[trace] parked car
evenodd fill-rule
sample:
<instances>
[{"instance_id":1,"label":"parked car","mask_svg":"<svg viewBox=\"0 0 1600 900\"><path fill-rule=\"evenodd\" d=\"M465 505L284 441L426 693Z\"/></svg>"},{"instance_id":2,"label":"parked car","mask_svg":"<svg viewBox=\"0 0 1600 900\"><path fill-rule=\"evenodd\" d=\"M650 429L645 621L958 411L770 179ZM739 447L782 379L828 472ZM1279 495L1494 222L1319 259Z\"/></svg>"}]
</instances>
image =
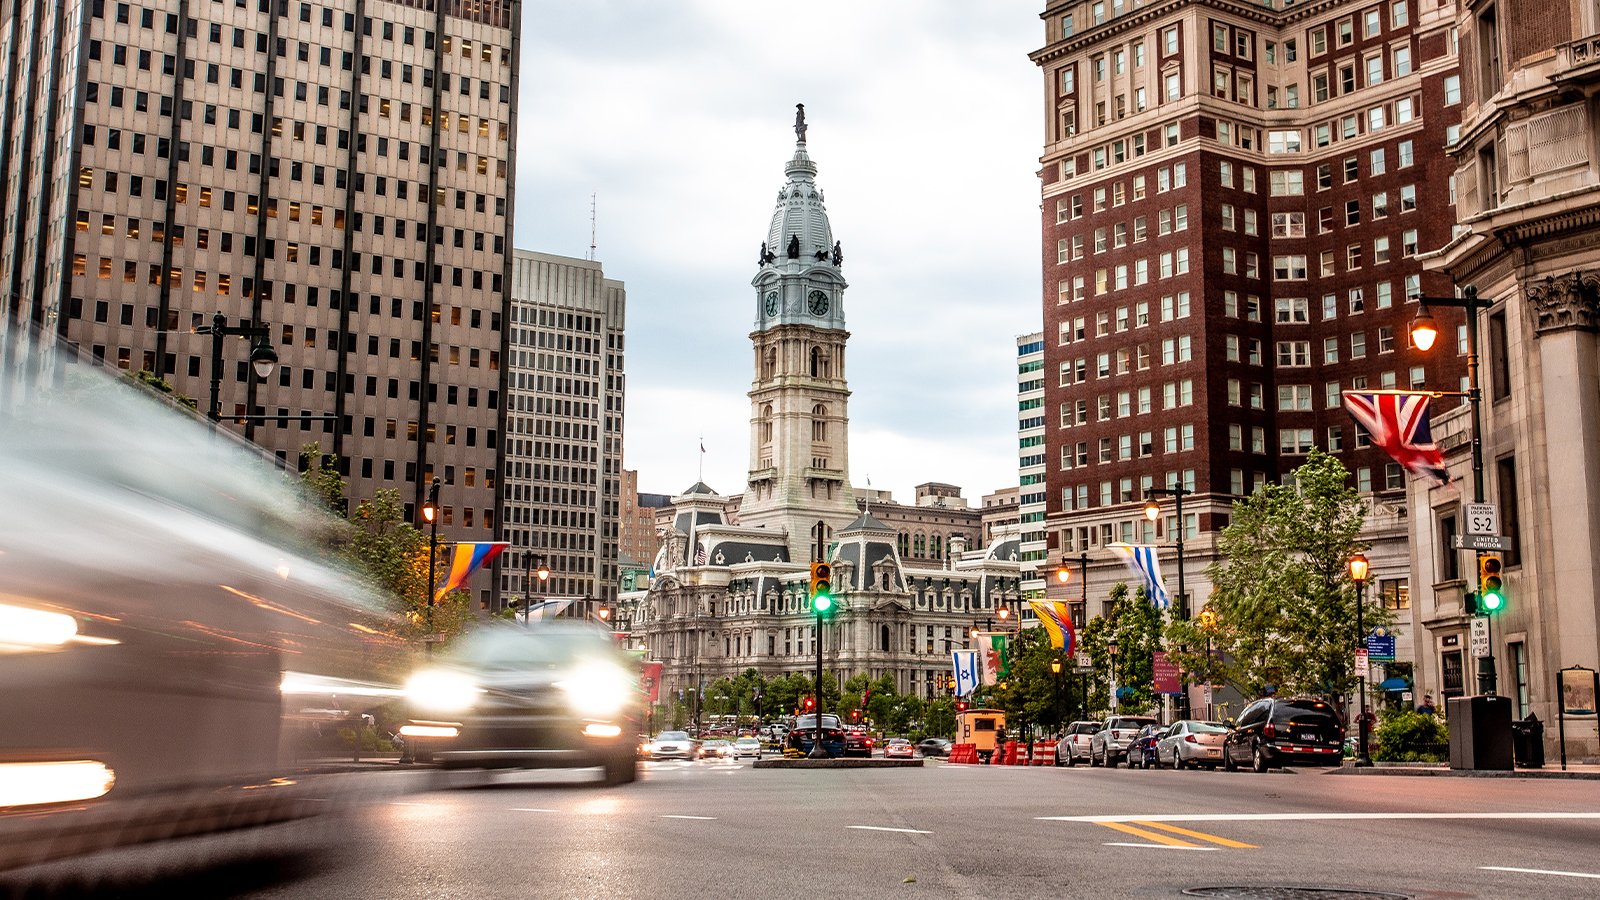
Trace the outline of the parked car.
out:
<instances>
[{"instance_id":1,"label":"parked car","mask_svg":"<svg viewBox=\"0 0 1600 900\"><path fill-rule=\"evenodd\" d=\"M546 623L534 628L497 623L480 626L457 641L450 650L416 672L405 686L411 723L403 733L442 767L506 768L603 767L607 784L630 782L636 778L636 752L626 735L633 734L639 715L638 667L603 629L586 624Z\"/></svg>"},{"instance_id":2,"label":"parked car","mask_svg":"<svg viewBox=\"0 0 1600 900\"><path fill-rule=\"evenodd\" d=\"M694 760L698 755L697 743L685 731L669 731L659 733L653 741L646 745L646 753L650 759L677 759Z\"/></svg>"},{"instance_id":3,"label":"parked car","mask_svg":"<svg viewBox=\"0 0 1600 900\"><path fill-rule=\"evenodd\" d=\"M1156 763L1157 767L1170 766L1175 769L1204 767L1213 770L1221 763L1222 745L1228 730L1222 723L1193 720L1180 720L1156 743Z\"/></svg>"},{"instance_id":4,"label":"parked car","mask_svg":"<svg viewBox=\"0 0 1600 900\"><path fill-rule=\"evenodd\" d=\"M875 741L868 732L863 729L850 729L844 733L843 756L856 756L871 757Z\"/></svg>"},{"instance_id":5,"label":"parked car","mask_svg":"<svg viewBox=\"0 0 1600 900\"><path fill-rule=\"evenodd\" d=\"M892 738L884 745L884 757L890 759L912 759L915 755L915 749L906 738Z\"/></svg>"},{"instance_id":6,"label":"parked car","mask_svg":"<svg viewBox=\"0 0 1600 900\"><path fill-rule=\"evenodd\" d=\"M730 756L734 748L733 742L725 739L714 739L705 741L701 744L701 756L705 758L726 758Z\"/></svg>"},{"instance_id":7,"label":"parked car","mask_svg":"<svg viewBox=\"0 0 1600 900\"><path fill-rule=\"evenodd\" d=\"M1167 732L1167 727L1155 724L1142 727L1129 745L1125 754L1129 768L1138 768L1149 769L1157 766L1156 751L1156 744Z\"/></svg>"},{"instance_id":8,"label":"parked car","mask_svg":"<svg viewBox=\"0 0 1600 900\"><path fill-rule=\"evenodd\" d=\"M762 755L762 745L760 739L755 737L743 737L734 741L732 751L729 755L734 758L751 758L760 759Z\"/></svg>"},{"instance_id":9,"label":"parked car","mask_svg":"<svg viewBox=\"0 0 1600 900\"><path fill-rule=\"evenodd\" d=\"M1273 767L1298 763L1313 765L1340 765L1345 730L1338 720L1333 707L1326 701L1310 697L1279 698L1271 697L1255 701L1244 709L1225 737L1222 756L1224 768L1232 771L1239 765L1248 764L1257 772L1264 772Z\"/></svg>"},{"instance_id":10,"label":"parked car","mask_svg":"<svg viewBox=\"0 0 1600 900\"><path fill-rule=\"evenodd\" d=\"M1090 720L1079 720L1069 724L1057 748L1057 766L1075 766L1079 761L1088 762L1092 736L1102 728L1102 722Z\"/></svg>"},{"instance_id":11,"label":"parked car","mask_svg":"<svg viewBox=\"0 0 1600 900\"><path fill-rule=\"evenodd\" d=\"M948 739L940 738L926 738L916 744L916 749L923 757L948 757L952 744Z\"/></svg>"},{"instance_id":12,"label":"parked car","mask_svg":"<svg viewBox=\"0 0 1600 900\"><path fill-rule=\"evenodd\" d=\"M787 737L787 748L809 754L813 746L818 722L816 714L807 714L796 717L795 723ZM823 749L832 757L843 757L845 734L839 716L832 714L821 714L821 720Z\"/></svg>"},{"instance_id":13,"label":"parked car","mask_svg":"<svg viewBox=\"0 0 1600 900\"><path fill-rule=\"evenodd\" d=\"M1105 722L1101 729L1093 735L1090 746L1089 763L1091 767L1101 765L1114 768L1125 754L1128 747L1141 729L1148 725L1156 724L1157 720L1150 716L1111 716Z\"/></svg>"}]
</instances>

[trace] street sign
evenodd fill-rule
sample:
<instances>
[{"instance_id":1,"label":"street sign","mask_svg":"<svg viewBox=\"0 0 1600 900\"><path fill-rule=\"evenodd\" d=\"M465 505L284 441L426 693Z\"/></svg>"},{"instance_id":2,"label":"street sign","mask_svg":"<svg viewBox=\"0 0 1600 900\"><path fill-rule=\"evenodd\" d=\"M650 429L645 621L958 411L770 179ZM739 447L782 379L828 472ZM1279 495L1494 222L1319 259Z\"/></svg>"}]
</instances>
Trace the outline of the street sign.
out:
<instances>
[{"instance_id":1,"label":"street sign","mask_svg":"<svg viewBox=\"0 0 1600 900\"><path fill-rule=\"evenodd\" d=\"M1500 532L1498 526L1498 510L1496 504L1480 503L1464 504L1465 518L1465 525L1464 534L1469 535L1498 536Z\"/></svg>"},{"instance_id":2,"label":"street sign","mask_svg":"<svg viewBox=\"0 0 1600 900\"><path fill-rule=\"evenodd\" d=\"M1087 652L1080 651L1074 654L1074 662L1075 668L1082 670L1092 670L1092 664L1090 656Z\"/></svg>"},{"instance_id":3,"label":"street sign","mask_svg":"<svg viewBox=\"0 0 1600 900\"><path fill-rule=\"evenodd\" d=\"M1366 643L1367 650L1372 660L1382 662L1390 662L1395 660L1395 637L1384 629L1380 628L1368 635Z\"/></svg>"},{"instance_id":4,"label":"street sign","mask_svg":"<svg viewBox=\"0 0 1600 900\"><path fill-rule=\"evenodd\" d=\"M1475 658L1487 657L1491 655L1490 647L1489 624L1488 618L1484 616L1475 616L1470 621L1469 646L1471 656Z\"/></svg>"},{"instance_id":5,"label":"street sign","mask_svg":"<svg viewBox=\"0 0 1600 900\"><path fill-rule=\"evenodd\" d=\"M1357 677L1364 677L1369 673L1370 667L1369 653L1364 648L1356 651L1354 659L1354 666Z\"/></svg>"},{"instance_id":6,"label":"street sign","mask_svg":"<svg viewBox=\"0 0 1600 900\"><path fill-rule=\"evenodd\" d=\"M1154 651L1152 660L1153 688L1155 693L1166 694L1178 694L1182 692L1180 672L1176 661L1171 659L1164 651Z\"/></svg>"},{"instance_id":7,"label":"street sign","mask_svg":"<svg viewBox=\"0 0 1600 900\"><path fill-rule=\"evenodd\" d=\"M1484 551L1503 551L1507 549L1504 537L1499 535L1457 535L1454 539L1454 545L1456 549Z\"/></svg>"}]
</instances>

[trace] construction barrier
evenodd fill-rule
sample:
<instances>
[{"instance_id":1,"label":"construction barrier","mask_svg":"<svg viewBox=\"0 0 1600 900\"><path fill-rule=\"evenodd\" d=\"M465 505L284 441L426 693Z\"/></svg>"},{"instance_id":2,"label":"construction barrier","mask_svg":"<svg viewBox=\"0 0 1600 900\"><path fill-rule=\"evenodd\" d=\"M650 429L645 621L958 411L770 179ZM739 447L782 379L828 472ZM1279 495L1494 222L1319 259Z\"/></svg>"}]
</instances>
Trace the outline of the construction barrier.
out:
<instances>
[{"instance_id":1,"label":"construction barrier","mask_svg":"<svg viewBox=\"0 0 1600 900\"><path fill-rule=\"evenodd\" d=\"M1000 761L1000 765L1018 765L1018 745L1016 741L1006 741L1003 748L1003 752Z\"/></svg>"},{"instance_id":2,"label":"construction barrier","mask_svg":"<svg viewBox=\"0 0 1600 900\"><path fill-rule=\"evenodd\" d=\"M953 745L947 758L947 764L977 764L979 760L975 744L966 743Z\"/></svg>"},{"instance_id":3,"label":"construction barrier","mask_svg":"<svg viewBox=\"0 0 1600 900\"><path fill-rule=\"evenodd\" d=\"M1053 740L1034 741L1031 764L1035 766L1055 766L1057 742Z\"/></svg>"}]
</instances>

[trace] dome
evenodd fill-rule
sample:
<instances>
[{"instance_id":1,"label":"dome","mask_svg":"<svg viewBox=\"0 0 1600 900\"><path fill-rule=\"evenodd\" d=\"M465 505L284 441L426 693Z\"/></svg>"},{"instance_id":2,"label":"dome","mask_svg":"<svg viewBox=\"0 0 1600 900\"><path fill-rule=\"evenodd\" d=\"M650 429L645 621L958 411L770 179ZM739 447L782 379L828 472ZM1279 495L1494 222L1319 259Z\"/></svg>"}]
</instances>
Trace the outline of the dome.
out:
<instances>
[{"instance_id":1,"label":"dome","mask_svg":"<svg viewBox=\"0 0 1600 900\"><path fill-rule=\"evenodd\" d=\"M833 265L834 241L821 190L815 185L816 166L807 153L803 132L800 128L801 137L785 171L788 180L778 194L766 244L774 259L773 264L781 269L790 266ZM798 241L798 257L791 259L788 250L796 237Z\"/></svg>"}]
</instances>

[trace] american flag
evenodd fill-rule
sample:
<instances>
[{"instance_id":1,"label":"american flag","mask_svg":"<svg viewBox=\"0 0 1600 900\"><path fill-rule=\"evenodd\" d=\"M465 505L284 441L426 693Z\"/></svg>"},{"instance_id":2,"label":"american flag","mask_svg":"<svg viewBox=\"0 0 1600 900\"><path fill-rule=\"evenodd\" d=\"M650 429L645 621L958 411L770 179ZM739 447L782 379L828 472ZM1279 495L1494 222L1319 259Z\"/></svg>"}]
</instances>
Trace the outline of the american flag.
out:
<instances>
[{"instance_id":1,"label":"american flag","mask_svg":"<svg viewBox=\"0 0 1600 900\"><path fill-rule=\"evenodd\" d=\"M695 554L695 565L702 566L707 564L707 551L704 544L697 544L697 548Z\"/></svg>"},{"instance_id":2,"label":"american flag","mask_svg":"<svg viewBox=\"0 0 1600 900\"><path fill-rule=\"evenodd\" d=\"M1342 400L1348 412L1370 435L1374 444L1382 449L1398 463L1415 475L1428 478L1441 486L1449 481L1442 454L1432 438L1429 422L1429 394L1417 392L1366 392L1344 391Z\"/></svg>"}]
</instances>

